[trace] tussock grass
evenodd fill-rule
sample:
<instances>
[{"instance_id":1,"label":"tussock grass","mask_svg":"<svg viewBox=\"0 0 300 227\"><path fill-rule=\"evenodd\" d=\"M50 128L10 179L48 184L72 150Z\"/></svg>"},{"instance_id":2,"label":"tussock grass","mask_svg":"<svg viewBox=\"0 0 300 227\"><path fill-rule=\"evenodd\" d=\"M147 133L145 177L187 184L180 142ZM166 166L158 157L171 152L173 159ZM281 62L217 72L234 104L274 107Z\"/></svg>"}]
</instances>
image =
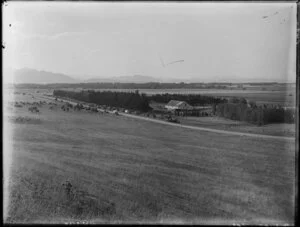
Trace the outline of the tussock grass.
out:
<instances>
[{"instance_id":1,"label":"tussock grass","mask_svg":"<svg viewBox=\"0 0 300 227\"><path fill-rule=\"evenodd\" d=\"M36 118L25 116L24 117L20 116L17 117L17 116L13 117L9 117L9 120L15 123L22 124L42 124L42 120L38 118Z\"/></svg>"}]
</instances>

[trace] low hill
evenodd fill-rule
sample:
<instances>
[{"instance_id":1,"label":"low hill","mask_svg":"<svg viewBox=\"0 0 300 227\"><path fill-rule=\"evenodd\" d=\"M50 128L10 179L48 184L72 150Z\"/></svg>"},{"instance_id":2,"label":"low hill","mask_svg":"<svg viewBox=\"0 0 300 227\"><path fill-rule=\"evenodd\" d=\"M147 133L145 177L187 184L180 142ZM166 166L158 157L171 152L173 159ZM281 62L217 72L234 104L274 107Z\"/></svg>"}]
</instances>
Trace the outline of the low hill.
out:
<instances>
[{"instance_id":1,"label":"low hill","mask_svg":"<svg viewBox=\"0 0 300 227\"><path fill-rule=\"evenodd\" d=\"M77 83L81 82L71 77L64 74L44 71L40 71L33 69L26 68L22 68L22 69L15 70L13 74L14 79L14 83L18 84L23 83L39 84L58 83Z\"/></svg>"},{"instance_id":2,"label":"low hill","mask_svg":"<svg viewBox=\"0 0 300 227\"><path fill-rule=\"evenodd\" d=\"M123 76L107 78L94 78L84 81L87 83L96 83L111 82L118 83L116 82L123 83L144 83L155 82L159 82L159 79L153 77L140 75L134 75L132 76Z\"/></svg>"}]
</instances>

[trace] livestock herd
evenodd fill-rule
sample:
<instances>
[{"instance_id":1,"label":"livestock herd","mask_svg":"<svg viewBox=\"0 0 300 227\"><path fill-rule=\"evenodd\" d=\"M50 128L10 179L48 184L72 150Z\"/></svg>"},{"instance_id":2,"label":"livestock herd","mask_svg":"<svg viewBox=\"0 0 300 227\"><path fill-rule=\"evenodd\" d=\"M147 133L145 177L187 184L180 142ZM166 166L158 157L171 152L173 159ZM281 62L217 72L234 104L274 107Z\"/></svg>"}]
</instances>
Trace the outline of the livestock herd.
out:
<instances>
[{"instance_id":1,"label":"livestock herd","mask_svg":"<svg viewBox=\"0 0 300 227\"><path fill-rule=\"evenodd\" d=\"M118 115L117 110L118 112L118 109L101 106L93 105L94 104L84 105L79 103L75 105L70 103L66 101L60 101L56 99L55 98L55 102L50 102L44 101L34 102L16 101L12 103L14 107L18 108L22 108L29 105L28 110L28 111L32 113L40 113L40 108L46 105L50 106L49 107L48 110L55 110L58 108L62 110L63 111L68 112L72 110L75 111L81 111L81 110L90 112L94 113L98 112L103 113L109 113L110 109L116 115ZM57 102L61 102L61 104L59 103Z\"/></svg>"},{"instance_id":2,"label":"livestock herd","mask_svg":"<svg viewBox=\"0 0 300 227\"><path fill-rule=\"evenodd\" d=\"M44 105L50 105L49 109L53 109L53 106L57 106L57 104L52 102L41 101L37 102L32 102L18 101L20 102L15 101L13 106L19 108L23 108L25 106L29 106L28 109L29 112L34 113L39 113L40 111L38 107L42 107Z\"/></svg>"},{"instance_id":3,"label":"livestock herd","mask_svg":"<svg viewBox=\"0 0 300 227\"><path fill-rule=\"evenodd\" d=\"M42 101L29 102L21 101L12 103L14 107L21 108L27 106L30 113L40 114L42 109L40 108L48 105L48 109L52 111L59 110L59 109L65 112L70 112L70 111L74 112L82 111L92 113L107 114L109 113L115 115L120 115L120 113L139 115L149 118L158 118L162 120L168 121L170 122L179 123L178 119L173 117L168 114L159 114L152 112L142 113L136 110L130 110L123 108L114 107L103 105L99 105L88 103L75 103L71 101L65 100L61 100L57 98L53 98L53 102L44 100ZM23 95L27 95L24 92Z\"/></svg>"}]
</instances>

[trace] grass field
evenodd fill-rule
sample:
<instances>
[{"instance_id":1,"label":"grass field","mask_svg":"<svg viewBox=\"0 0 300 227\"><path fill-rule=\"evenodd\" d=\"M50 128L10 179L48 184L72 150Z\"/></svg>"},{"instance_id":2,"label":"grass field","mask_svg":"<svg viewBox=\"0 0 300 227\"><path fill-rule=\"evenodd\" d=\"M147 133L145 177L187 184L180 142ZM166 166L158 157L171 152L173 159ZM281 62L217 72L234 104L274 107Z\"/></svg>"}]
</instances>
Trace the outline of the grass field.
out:
<instances>
[{"instance_id":1,"label":"grass field","mask_svg":"<svg viewBox=\"0 0 300 227\"><path fill-rule=\"evenodd\" d=\"M237 121L232 120L213 116L215 117L179 117L181 124L195 126L211 128L216 129L222 129L230 131L251 133L267 135L282 136L291 137L295 137L296 131L295 124L280 123L276 124L270 124L259 126L245 122Z\"/></svg>"},{"instance_id":2,"label":"grass field","mask_svg":"<svg viewBox=\"0 0 300 227\"><path fill-rule=\"evenodd\" d=\"M102 115L86 112L63 112L59 105L51 110L47 104L39 108L41 113L29 113L27 107L4 109L4 127L7 131L5 142L4 158L11 160L5 162L5 173L9 173L9 177L5 176L5 188L8 187L9 199L6 211L6 223L61 223L79 221L85 221L91 223L116 222L129 223L148 222L218 224L246 223L293 224L295 187L295 142L281 140L244 137L197 131L169 126L113 115ZM15 95L15 101L22 98L34 101L40 97L34 93L35 98L29 95ZM66 187L66 181L70 182L72 187Z\"/></svg>"}]
</instances>

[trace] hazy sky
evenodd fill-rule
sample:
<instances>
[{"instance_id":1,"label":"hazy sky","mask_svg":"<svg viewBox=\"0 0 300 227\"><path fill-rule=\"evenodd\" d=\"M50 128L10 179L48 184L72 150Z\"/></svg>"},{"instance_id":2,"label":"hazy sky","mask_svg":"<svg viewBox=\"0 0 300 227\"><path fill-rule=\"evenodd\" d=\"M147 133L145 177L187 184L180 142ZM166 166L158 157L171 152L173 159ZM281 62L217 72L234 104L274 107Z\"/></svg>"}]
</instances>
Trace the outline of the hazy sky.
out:
<instances>
[{"instance_id":1,"label":"hazy sky","mask_svg":"<svg viewBox=\"0 0 300 227\"><path fill-rule=\"evenodd\" d=\"M236 82L245 81L295 81L296 73L296 3L135 3L100 3L92 2L88 3L54 2L9 2L7 6L3 6L3 17L4 67L17 69L25 67L74 75L80 78L122 76L139 74L163 79L170 78L188 79L193 78L204 82L227 81ZM178 60L185 61L163 67L161 60L166 64Z\"/></svg>"}]
</instances>

